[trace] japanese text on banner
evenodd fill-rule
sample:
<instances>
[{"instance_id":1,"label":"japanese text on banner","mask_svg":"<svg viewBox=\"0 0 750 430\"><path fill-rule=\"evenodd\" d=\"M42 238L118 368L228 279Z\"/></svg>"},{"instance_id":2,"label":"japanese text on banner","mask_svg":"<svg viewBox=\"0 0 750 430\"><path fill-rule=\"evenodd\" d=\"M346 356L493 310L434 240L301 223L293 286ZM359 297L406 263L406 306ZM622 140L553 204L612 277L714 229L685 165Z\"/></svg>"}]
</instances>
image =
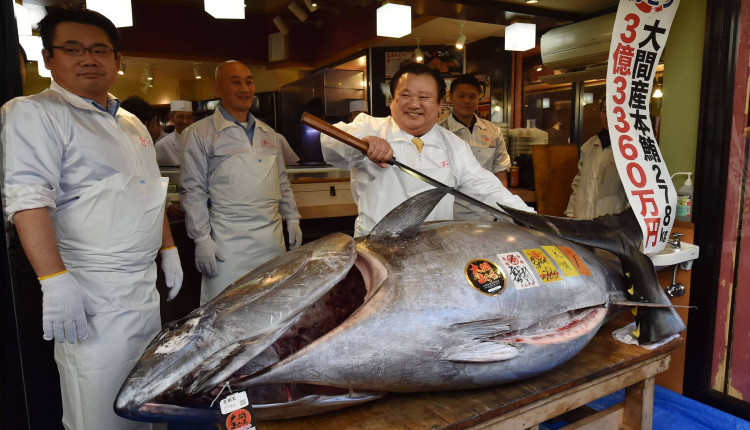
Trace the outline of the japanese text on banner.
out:
<instances>
[{"instance_id":1,"label":"japanese text on banner","mask_svg":"<svg viewBox=\"0 0 750 430\"><path fill-rule=\"evenodd\" d=\"M620 0L612 36L607 77L607 117L615 162L626 193L643 232L643 252L648 254L660 251L665 245L675 217L676 194L651 126L649 105L656 68L664 48L679 0Z\"/></svg>"}]
</instances>

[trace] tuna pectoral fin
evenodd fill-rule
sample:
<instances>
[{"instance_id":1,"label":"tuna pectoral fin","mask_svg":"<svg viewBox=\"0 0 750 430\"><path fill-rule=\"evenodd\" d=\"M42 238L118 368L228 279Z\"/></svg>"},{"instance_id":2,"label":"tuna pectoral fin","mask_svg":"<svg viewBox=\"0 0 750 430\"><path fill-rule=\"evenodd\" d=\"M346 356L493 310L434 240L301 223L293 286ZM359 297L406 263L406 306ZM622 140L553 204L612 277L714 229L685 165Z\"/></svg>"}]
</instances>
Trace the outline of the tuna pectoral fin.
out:
<instances>
[{"instance_id":1,"label":"tuna pectoral fin","mask_svg":"<svg viewBox=\"0 0 750 430\"><path fill-rule=\"evenodd\" d=\"M616 215L609 215L590 220L574 220L567 218L554 217L525 212L507 207L501 206L514 220L528 227L552 234L585 245L602 249L616 255L621 261L624 273L629 276L629 280L634 288L633 300L655 304L670 305L670 301L660 286L651 260L639 251L642 235L636 218L631 209ZM668 307L657 308L649 307L638 313L636 320L641 327L639 343L651 343L684 331L686 327L674 308Z\"/></svg>"},{"instance_id":2,"label":"tuna pectoral fin","mask_svg":"<svg viewBox=\"0 0 750 430\"><path fill-rule=\"evenodd\" d=\"M482 363L495 362L507 360L514 358L519 355L519 348L505 343L499 343L491 341L481 341L476 343L464 344L449 347L440 352L440 359L457 362L469 362Z\"/></svg>"}]
</instances>

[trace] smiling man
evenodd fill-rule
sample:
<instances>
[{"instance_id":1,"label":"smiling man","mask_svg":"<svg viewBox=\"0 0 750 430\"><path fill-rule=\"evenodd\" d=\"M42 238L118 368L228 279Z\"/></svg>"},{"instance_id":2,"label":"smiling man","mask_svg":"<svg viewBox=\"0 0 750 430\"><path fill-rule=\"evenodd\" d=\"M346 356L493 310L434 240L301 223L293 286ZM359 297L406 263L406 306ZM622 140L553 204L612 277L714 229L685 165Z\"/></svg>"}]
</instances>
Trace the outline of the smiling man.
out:
<instances>
[{"instance_id":1,"label":"smiling man","mask_svg":"<svg viewBox=\"0 0 750 430\"><path fill-rule=\"evenodd\" d=\"M365 236L391 210L407 199L432 187L394 167L389 167L385 162L394 156L400 162L494 207L499 203L523 210L531 210L520 198L510 193L494 175L480 166L468 144L449 131L436 124L446 90L444 81L435 70L419 63L408 63L395 73L391 82L392 102L390 106L391 116L378 119L361 113L351 124L337 123L337 127L366 141L370 145L366 154L327 136L320 136L325 161L339 168L351 169L352 193L359 212L355 225L355 236ZM453 220L453 197L448 195L438 204L427 220Z\"/></svg>"},{"instance_id":2,"label":"smiling man","mask_svg":"<svg viewBox=\"0 0 750 430\"><path fill-rule=\"evenodd\" d=\"M108 93L120 64L117 29L107 18L95 12L77 8L69 9L51 8L39 24L43 45L44 63L54 77L50 88L41 94L13 99L0 112L1 139L4 151L4 194L6 215L15 225L24 250L41 284L43 338L56 341L54 355L60 376L63 407L63 426L68 429L139 429L151 426L126 420L114 415L113 401L124 379L161 326L155 260L159 248L171 300L179 291L182 280L181 264L164 214L166 190L156 165L154 147L146 127L135 116L119 107L119 100Z\"/></svg>"},{"instance_id":3,"label":"smiling man","mask_svg":"<svg viewBox=\"0 0 750 430\"><path fill-rule=\"evenodd\" d=\"M282 136L250 113L255 91L255 83L251 71L244 65L236 61L227 61L217 66L214 89L222 102L213 115L195 123L185 130L185 149L181 171L181 204L186 216L187 233L196 243L195 260L198 270L203 273L200 304L205 304L233 282L262 263L283 253L285 249L282 228L282 218L286 221L290 247L295 248L301 244L302 234L299 224L300 217L285 169L282 152Z\"/></svg>"}]
</instances>

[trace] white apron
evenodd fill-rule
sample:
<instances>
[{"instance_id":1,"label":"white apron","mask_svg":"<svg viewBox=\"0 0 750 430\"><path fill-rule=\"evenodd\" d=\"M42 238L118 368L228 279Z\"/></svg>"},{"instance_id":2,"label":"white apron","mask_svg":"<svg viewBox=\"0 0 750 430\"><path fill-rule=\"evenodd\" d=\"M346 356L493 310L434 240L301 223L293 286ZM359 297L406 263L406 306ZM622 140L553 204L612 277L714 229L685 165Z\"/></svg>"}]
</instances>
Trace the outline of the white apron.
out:
<instances>
[{"instance_id":1,"label":"white apron","mask_svg":"<svg viewBox=\"0 0 750 430\"><path fill-rule=\"evenodd\" d=\"M354 236L359 237L367 235L390 211L412 196L435 187L401 171L398 167L390 166L385 171L372 181L362 193L358 202L359 216L356 218ZM453 220L453 195L448 195L438 203L425 221L444 220ZM418 170L430 177L451 187L455 186L456 179L449 168L422 168Z\"/></svg>"},{"instance_id":2,"label":"white apron","mask_svg":"<svg viewBox=\"0 0 750 430\"><path fill-rule=\"evenodd\" d=\"M455 199L454 214L454 220L480 221L493 221L495 217L485 210L460 199ZM492 172L495 147L481 147L471 146L472 151L479 164L488 171Z\"/></svg>"},{"instance_id":3,"label":"white apron","mask_svg":"<svg viewBox=\"0 0 750 430\"><path fill-rule=\"evenodd\" d=\"M281 196L278 167L276 155L259 154L248 152L231 156L221 164L209 179L209 192L211 203L209 214L212 238L223 254L225 261L218 261L218 275L214 277L203 275L200 301L201 305L207 303L232 283L253 269L270 259L282 254L285 250L283 235L282 219L278 207Z\"/></svg>"},{"instance_id":4,"label":"white apron","mask_svg":"<svg viewBox=\"0 0 750 430\"><path fill-rule=\"evenodd\" d=\"M59 250L65 265L92 300L97 315L88 318L89 337L74 344L55 343L55 358L60 376L63 405L63 424L66 429L83 430L110 429L148 429L152 425L123 419L114 413L113 406L116 395L126 377L150 341L160 331L159 297L155 286L156 278L155 257L161 245L167 178L142 178L116 174L93 185L73 204L52 214Z\"/></svg>"}]
</instances>

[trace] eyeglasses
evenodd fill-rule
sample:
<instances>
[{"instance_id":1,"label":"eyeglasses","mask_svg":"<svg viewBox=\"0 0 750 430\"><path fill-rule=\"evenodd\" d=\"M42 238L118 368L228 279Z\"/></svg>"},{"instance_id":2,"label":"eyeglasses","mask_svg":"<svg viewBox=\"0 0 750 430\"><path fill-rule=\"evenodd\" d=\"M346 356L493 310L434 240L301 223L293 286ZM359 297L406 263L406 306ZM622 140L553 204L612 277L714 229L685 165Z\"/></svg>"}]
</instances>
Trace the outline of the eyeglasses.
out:
<instances>
[{"instance_id":1,"label":"eyeglasses","mask_svg":"<svg viewBox=\"0 0 750 430\"><path fill-rule=\"evenodd\" d=\"M66 44L61 46L52 46L53 49L59 49L63 51L66 55L80 56L84 55L88 51L93 55L102 57L110 55L115 50L107 46L99 44L86 47L81 44Z\"/></svg>"}]
</instances>

